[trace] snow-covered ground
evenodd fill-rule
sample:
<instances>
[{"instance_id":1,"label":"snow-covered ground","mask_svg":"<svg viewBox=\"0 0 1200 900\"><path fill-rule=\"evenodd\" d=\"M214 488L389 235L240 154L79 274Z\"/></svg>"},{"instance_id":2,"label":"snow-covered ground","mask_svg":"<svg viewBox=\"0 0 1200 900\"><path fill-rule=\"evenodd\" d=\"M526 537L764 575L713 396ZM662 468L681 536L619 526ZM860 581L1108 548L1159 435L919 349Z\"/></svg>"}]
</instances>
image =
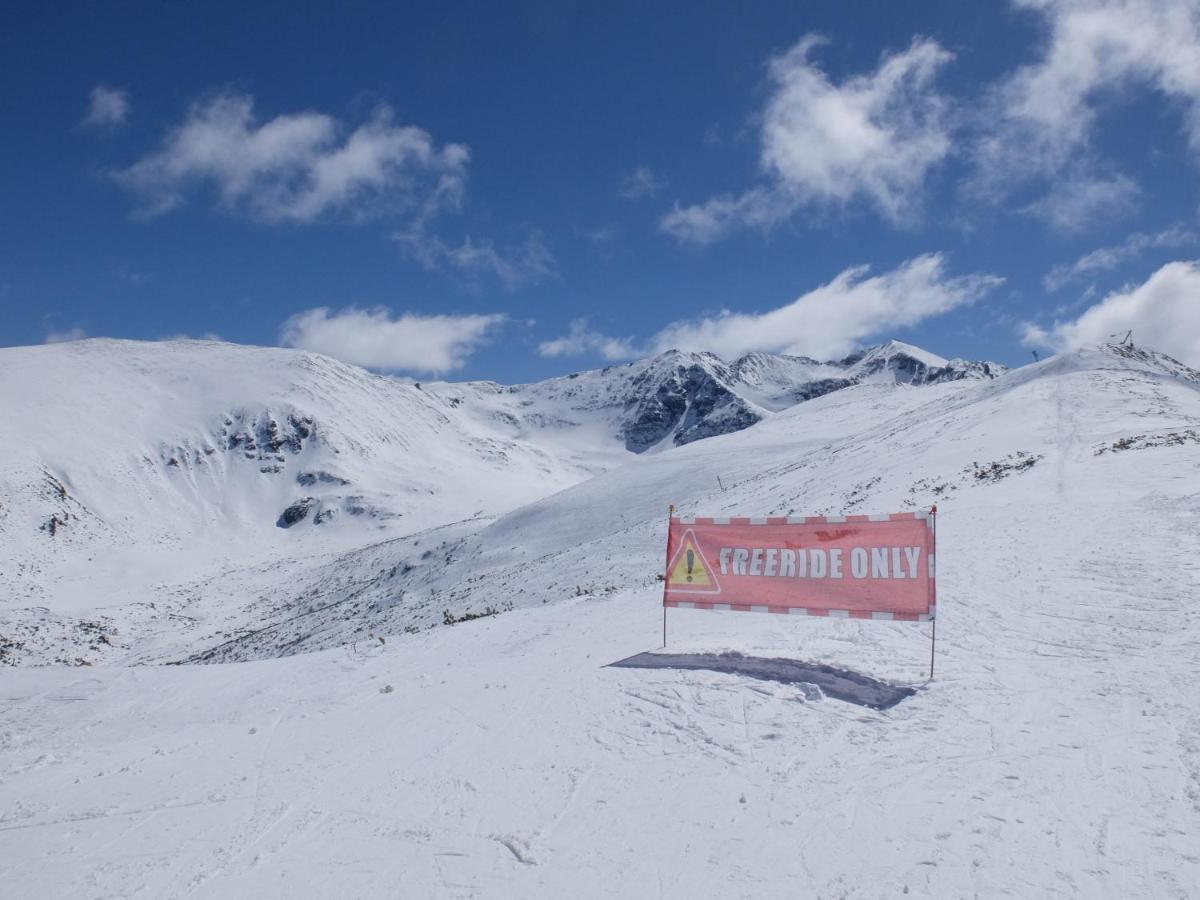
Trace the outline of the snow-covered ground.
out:
<instances>
[{"instance_id":1,"label":"snow-covered ground","mask_svg":"<svg viewBox=\"0 0 1200 900\"><path fill-rule=\"evenodd\" d=\"M908 386L872 378L776 411L751 427L650 454L612 456L602 472L515 501L512 510L385 534L383 543L287 545L260 559L97 609L113 629L89 665L0 669L0 884L14 897L444 896L889 897L1186 897L1200 895L1200 466L1200 376L1154 354L1111 347L1058 357L999 377ZM669 651L795 658L918 688L885 712L816 694L810 687L705 671L610 666L661 644L660 570L668 502L688 513L882 512L939 504L938 677L927 683L929 626L672 610ZM2 634L40 622L10 602ZM35 633L23 637L42 654L62 653ZM190 659L223 665L125 665ZM491 608L499 615L441 625Z\"/></svg>"},{"instance_id":2,"label":"snow-covered ground","mask_svg":"<svg viewBox=\"0 0 1200 900\"><path fill-rule=\"evenodd\" d=\"M40 602L56 610L88 608L116 582L126 593L139 596L163 579L176 581L220 568L222 563L350 546L465 518L497 514L593 475L629 454L585 428L553 428L519 420L485 399L468 406L395 379L382 377L316 354L197 341L149 342L90 340L0 351L0 403L6 426L0 446L0 484L4 498L0 534L7 546L0 563L9 599ZM276 527L289 508L295 520L290 528Z\"/></svg>"}]
</instances>

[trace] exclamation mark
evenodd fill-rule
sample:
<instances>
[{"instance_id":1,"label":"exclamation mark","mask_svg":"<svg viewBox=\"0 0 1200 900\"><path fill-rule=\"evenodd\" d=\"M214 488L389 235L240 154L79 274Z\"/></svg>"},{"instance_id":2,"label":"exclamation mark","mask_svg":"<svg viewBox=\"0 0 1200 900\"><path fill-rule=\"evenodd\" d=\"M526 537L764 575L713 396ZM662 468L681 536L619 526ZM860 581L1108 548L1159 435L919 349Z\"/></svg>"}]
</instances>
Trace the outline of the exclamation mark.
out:
<instances>
[{"instance_id":1,"label":"exclamation mark","mask_svg":"<svg viewBox=\"0 0 1200 900\"><path fill-rule=\"evenodd\" d=\"M695 559L693 550L689 548L686 552L687 562L687 581L692 583L693 579L692 573L694 568L694 559Z\"/></svg>"}]
</instances>

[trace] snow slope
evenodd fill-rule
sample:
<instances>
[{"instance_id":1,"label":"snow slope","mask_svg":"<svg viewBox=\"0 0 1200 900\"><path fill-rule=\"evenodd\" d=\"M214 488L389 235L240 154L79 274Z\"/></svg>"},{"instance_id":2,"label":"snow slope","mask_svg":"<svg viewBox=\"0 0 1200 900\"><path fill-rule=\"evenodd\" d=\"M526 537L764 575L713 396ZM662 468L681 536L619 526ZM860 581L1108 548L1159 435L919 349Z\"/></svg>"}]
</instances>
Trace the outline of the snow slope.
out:
<instances>
[{"instance_id":1,"label":"snow slope","mask_svg":"<svg viewBox=\"0 0 1200 900\"><path fill-rule=\"evenodd\" d=\"M0 627L12 608L45 608L24 631L36 625L43 644L52 634L103 653L114 644L97 640L95 612L122 606L124 618L153 616L149 604L188 594L192 582L221 573L220 590L235 590L236 572L252 564L290 569L342 551L464 520L488 519L631 460L631 456L749 427L790 404L876 375L882 364L902 380L926 380L927 371L977 378L979 372L942 367L945 361L906 345L888 344L852 365L758 355L727 364L710 354L665 353L647 360L528 385L414 383L378 376L317 354L201 341L145 342L91 340L0 351L0 417L12 424L0 447ZM59 662L88 657L62 652L49 657ZM17 661L30 655L13 651L0 658Z\"/></svg>"},{"instance_id":2,"label":"snow slope","mask_svg":"<svg viewBox=\"0 0 1200 900\"><path fill-rule=\"evenodd\" d=\"M872 378L772 415L752 428L644 456L491 520L457 523L343 553L268 562L195 582L185 596L160 598L161 616L120 622L111 661L199 659L228 665L8 669L0 683L0 882L15 896L439 896L1185 897L1200 894L1200 605L1200 375L1154 353L1109 347L1065 355L991 379L913 385ZM608 667L660 643L663 522L669 501L686 513L737 514L889 510L939 504L938 678L925 684L929 631L922 625L673 610L669 649L798 658L919 686L917 694L884 712L816 696L810 688L712 672ZM440 621L510 604L513 611L447 626Z\"/></svg>"},{"instance_id":3,"label":"snow slope","mask_svg":"<svg viewBox=\"0 0 1200 900\"><path fill-rule=\"evenodd\" d=\"M1200 885L1196 673L1196 613L1179 607L1197 572L1173 567L1176 525L1196 526L1195 506L1173 508L1166 522L1140 507L1131 518L1158 553L1113 555L1125 529L1096 532L1086 513L1011 510L1001 524L1023 527L1026 540L975 573L951 563L939 647L939 679L886 714L831 701L811 702L799 688L706 673L612 669L604 666L656 644L660 616L653 590L573 599L370 646L230 666L15 670L0 683L9 737L2 757L0 871L14 896L469 896L862 897L1187 897ZM924 629L699 613L673 621L672 647L737 648L752 655L802 655L915 681L926 650ZM1011 553L1061 545L1062 531L1087 529L1098 549L1082 560L1060 550L1032 553L1030 575L1013 579L1002 562ZM1146 592L1114 577L1130 564L1169 573ZM948 538L946 549L960 557L968 541Z\"/></svg>"},{"instance_id":4,"label":"snow slope","mask_svg":"<svg viewBox=\"0 0 1200 900\"><path fill-rule=\"evenodd\" d=\"M1200 419L1200 380L1156 357L1129 358L1112 348L1052 359L992 381L956 381L920 387L874 382L849 387L799 405L749 429L635 460L489 522L461 523L358 550L297 575L294 565L275 584L256 587L257 604L238 610L204 599L214 589L201 586L181 613L201 621L171 642L142 645L141 660L233 661L326 648L368 636L434 627L450 616L535 604L588 592L610 592L648 586L659 570L663 523L669 503L685 514L742 515L820 514L908 509L938 504L948 516L966 502L986 512L993 501L1008 502L1012 490L1033 504L1056 502L1075 466L1105 487L1108 502L1118 509L1126 489L1141 497L1143 478L1125 481L1102 473L1119 459L1146 460L1146 451L1099 451L1138 435L1183 435L1180 445L1148 448L1172 467L1195 454L1194 430Z\"/></svg>"},{"instance_id":5,"label":"snow slope","mask_svg":"<svg viewBox=\"0 0 1200 900\"><path fill-rule=\"evenodd\" d=\"M0 567L8 598L63 608L86 603L98 580L146 589L156 579L211 571L231 559L268 558L304 547L309 552L349 546L464 518L492 515L587 477L626 455L618 446L562 440L539 445L484 410L473 414L425 390L314 354L198 341L153 343L92 340L0 351L0 397L5 421L12 423L0 454L0 536L6 544Z\"/></svg>"}]
</instances>

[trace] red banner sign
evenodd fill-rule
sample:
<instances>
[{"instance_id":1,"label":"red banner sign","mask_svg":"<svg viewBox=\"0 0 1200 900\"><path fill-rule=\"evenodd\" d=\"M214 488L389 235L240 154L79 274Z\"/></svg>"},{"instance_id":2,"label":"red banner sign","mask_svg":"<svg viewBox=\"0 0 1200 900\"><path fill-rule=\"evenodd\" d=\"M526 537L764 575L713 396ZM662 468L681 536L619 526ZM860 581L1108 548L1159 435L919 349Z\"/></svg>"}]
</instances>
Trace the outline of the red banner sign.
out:
<instances>
[{"instance_id":1,"label":"red banner sign","mask_svg":"<svg viewBox=\"0 0 1200 900\"><path fill-rule=\"evenodd\" d=\"M935 516L931 510L912 513L815 517L727 518L674 517L670 520L663 603L665 607L771 612L793 614L913 621L933 620L935 613Z\"/></svg>"}]
</instances>

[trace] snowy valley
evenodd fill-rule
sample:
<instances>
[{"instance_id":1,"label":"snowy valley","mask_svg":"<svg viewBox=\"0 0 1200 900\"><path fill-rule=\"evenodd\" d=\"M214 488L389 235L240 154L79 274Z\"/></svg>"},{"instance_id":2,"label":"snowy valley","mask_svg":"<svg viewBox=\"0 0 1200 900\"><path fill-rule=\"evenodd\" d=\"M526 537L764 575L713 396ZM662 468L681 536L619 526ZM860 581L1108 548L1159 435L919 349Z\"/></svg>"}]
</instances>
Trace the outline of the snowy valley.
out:
<instances>
[{"instance_id":1,"label":"snowy valley","mask_svg":"<svg viewBox=\"0 0 1200 900\"><path fill-rule=\"evenodd\" d=\"M896 341L832 362L755 353L733 361L680 352L534 384L415 382L375 375L316 354L214 343L94 341L0 350L0 704L0 877L15 896L749 896L878 897L1191 896L1200 884L1200 397L1200 373L1154 351L1116 344L1067 353L1018 369L938 356ZM856 705L801 686L712 671L612 667L661 643L661 575L667 505L700 515L838 514L939 508L938 678L928 682L928 625L672 610L670 651L800 659L915 689L888 710Z\"/></svg>"}]
</instances>

